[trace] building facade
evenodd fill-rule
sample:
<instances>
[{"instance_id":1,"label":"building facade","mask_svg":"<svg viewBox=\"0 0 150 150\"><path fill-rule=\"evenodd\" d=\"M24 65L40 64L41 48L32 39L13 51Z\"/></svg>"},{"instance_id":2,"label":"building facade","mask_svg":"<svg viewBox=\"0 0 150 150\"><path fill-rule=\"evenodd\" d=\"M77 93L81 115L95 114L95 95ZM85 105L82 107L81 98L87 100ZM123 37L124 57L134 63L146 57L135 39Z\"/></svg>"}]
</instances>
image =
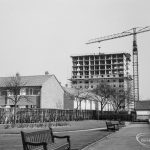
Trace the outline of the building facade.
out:
<instances>
[{"instance_id":1,"label":"building facade","mask_svg":"<svg viewBox=\"0 0 150 150\"><path fill-rule=\"evenodd\" d=\"M82 110L96 110L96 104L97 104L95 100L88 100L87 97L91 96L91 93L84 91L79 91L78 89L74 88L70 88L64 87L64 89L66 93L66 95L68 99L68 101L65 100L65 103L66 101L67 105L71 105L72 107L72 99L73 101L73 109Z\"/></svg>"},{"instance_id":2,"label":"building facade","mask_svg":"<svg viewBox=\"0 0 150 150\"><path fill-rule=\"evenodd\" d=\"M135 107L137 118L135 119L139 120L144 121L149 121L150 124L150 100L142 100L137 102L136 103L136 107Z\"/></svg>"},{"instance_id":3,"label":"building facade","mask_svg":"<svg viewBox=\"0 0 150 150\"><path fill-rule=\"evenodd\" d=\"M70 98L69 94L66 92L57 79L55 75L53 75L45 74L45 75L25 76L20 76L20 80L23 84L18 93L18 96L21 96L21 100L17 103L17 106L21 108L41 108L60 109L73 109L73 100L71 99ZM10 92L7 90L8 88L5 83L9 81L10 81L11 77L0 77L0 106L1 108L5 108L14 107L14 105L13 101L8 98L12 96Z\"/></svg>"},{"instance_id":4,"label":"building facade","mask_svg":"<svg viewBox=\"0 0 150 150\"><path fill-rule=\"evenodd\" d=\"M131 76L129 75L129 71L130 59L131 55L128 53L110 53L112 54L98 53L98 54L92 53L94 54L77 55L73 55L71 56L72 60L72 69L71 84L72 88L81 89L91 89L96 88L100 81L104 80L110 85L115 88L116 87L117 87L121 90L120 91L128 88L128 87L131 82ZM112 109L111 106L107 105L105 109L107 110L111 110Z\"/></svg>"}]
</instances>

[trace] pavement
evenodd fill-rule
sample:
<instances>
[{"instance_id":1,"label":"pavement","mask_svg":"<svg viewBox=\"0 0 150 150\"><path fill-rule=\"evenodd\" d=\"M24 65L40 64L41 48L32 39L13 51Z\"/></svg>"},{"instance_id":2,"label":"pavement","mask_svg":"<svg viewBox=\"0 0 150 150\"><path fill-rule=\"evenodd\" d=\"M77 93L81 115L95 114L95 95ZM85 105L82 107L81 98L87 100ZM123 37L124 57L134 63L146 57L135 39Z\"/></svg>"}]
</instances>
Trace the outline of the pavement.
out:
<instances>
[{"instance_id":1,"label":"pavement","mask_svg":"<svg viewBox=\"0 0 150 150\"><path fill-rule=\"evenodd\" d=\"M149 145L148 147L139 143L135 137L141 133L147 134L148 132L150 136L150 132L150 124L146 124L140 123L141 124L135 123L134 124L130 124L125 127L120 129L119 131L115 132L114 133L109 135L98 141L82 149L83 150L146 150L150 149L150 137L149 138Z\"/></svg>"}]
</instances>

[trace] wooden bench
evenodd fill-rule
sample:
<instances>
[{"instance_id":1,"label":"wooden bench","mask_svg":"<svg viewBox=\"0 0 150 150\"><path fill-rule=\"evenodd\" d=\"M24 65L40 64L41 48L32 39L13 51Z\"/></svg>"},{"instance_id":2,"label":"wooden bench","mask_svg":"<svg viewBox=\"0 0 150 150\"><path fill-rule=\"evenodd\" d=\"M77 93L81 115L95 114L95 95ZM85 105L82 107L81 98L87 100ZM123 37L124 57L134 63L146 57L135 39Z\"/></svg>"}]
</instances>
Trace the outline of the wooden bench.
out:
<instances>
[{"instance_id":1,"label":"wooden bench","mask_svg":"<svg viewBox=\"0 0 150 150\"><path fill-rule=\"evenodd\" d=\"M70 136L59 136L53 135L52 129L50 128L46 130L45 130L30 132L29 133L21 131L22 142L23 146L23 150L64 150L62 149L66 150L70 150ZM55 138L59 139L59 141L57 142L55 142Z\"/></svg>"},{"instance_id":2,"label":"wooden bench","mask_svg":"<svg viewBox=\"0 0 150 150\"><path fill-rule=\"evenodd\" d=\"M118 122L106 121L106 126L108 131L111 130L115 130L113 131L119 130L119 123Z\"/></svg>"}]
</instances>

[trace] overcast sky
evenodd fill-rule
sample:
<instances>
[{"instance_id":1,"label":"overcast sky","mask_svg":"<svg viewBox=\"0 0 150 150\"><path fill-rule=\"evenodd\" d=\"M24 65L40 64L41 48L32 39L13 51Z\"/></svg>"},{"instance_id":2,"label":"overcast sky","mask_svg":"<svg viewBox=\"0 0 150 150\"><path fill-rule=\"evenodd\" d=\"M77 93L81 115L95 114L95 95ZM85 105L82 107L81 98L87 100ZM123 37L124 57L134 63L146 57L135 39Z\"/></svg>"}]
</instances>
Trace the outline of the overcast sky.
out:
<instances>
[{"instance_id":1,"label":"overcast sky","mask_svg":"<svg viewBox=\"0 0 150 150\"><path fill-rule=\"evenodd\" d=\"M101 46L100 52L128 52L132 54L132 36L103 42L100 44L96 44L86 45L85 43L90 39L108 35L125 31L135 27L144 27L150 25L150 0L0 0L0 76L11 76L18 72L22 75L40 75L47 71L51 74L55 74L59 81L64 85L71 76L71 68L72 64L70 56L73 54L97 53L99 51L98 47ZM150 89L149 91L150 83L150 41L149 43L150 35L150 31L137 36L139 55L139 67L140 89L140 99L150 99Z\"/></svg>"}]
</instances>

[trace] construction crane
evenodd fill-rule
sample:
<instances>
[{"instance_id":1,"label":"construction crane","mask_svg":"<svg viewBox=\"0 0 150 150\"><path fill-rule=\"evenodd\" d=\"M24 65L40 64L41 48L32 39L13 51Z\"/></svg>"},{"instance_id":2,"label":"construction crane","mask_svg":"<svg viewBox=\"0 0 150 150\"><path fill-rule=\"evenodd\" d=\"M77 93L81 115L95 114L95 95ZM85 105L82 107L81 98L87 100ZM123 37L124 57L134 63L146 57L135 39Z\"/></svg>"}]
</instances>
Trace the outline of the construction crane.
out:
<instances>
[{"instance_id":1,"label":"construction crane","mask_svg":"<svg viewBox=\"0 0 150 150\"><path fill-rule=\"evenodd\" d=\"M86 44L98 43L104 41L110 40L118 38L120 38L133 35L133 89L134 103L134 105L136 101L139 101L139 82L138 65L138 57L137 40L137 34L150 31L150 26L145 26L147 27L139 27L133 28L129 30L125 31L121 33L114 34L107 36L102 37L89 40Z\"/></svg>"}]
</instances>

